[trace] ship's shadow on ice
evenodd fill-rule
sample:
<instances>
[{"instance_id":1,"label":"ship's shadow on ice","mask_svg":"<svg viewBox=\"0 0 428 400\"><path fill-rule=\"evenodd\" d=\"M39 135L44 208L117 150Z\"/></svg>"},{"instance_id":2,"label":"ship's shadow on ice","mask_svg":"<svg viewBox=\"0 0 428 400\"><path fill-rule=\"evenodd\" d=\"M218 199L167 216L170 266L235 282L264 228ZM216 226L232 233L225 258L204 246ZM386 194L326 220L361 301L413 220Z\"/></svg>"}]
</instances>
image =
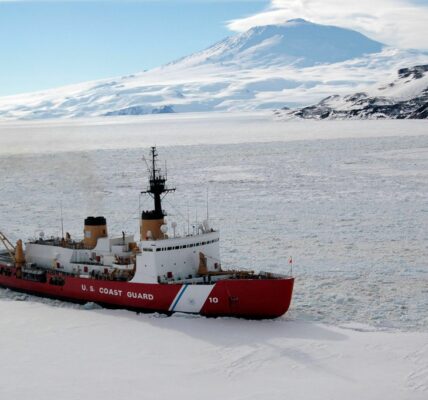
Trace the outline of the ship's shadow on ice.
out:
<instances>
[{"instance_id":1,"label":"ship's shadow on ice","mask_svg":"<svg viewBox=\"0 0 428 400\"><path fill-rule=\"evenodd\" d=\"M169 317L164 315L154 314L139 314L121 310L114 317L119 319L123 318L138 324L146 324L161 330L168 330L174 333L174 337L180 338L184 335L197 342L203 341L207 344L207 348L219 349L222 353L222 357L229 375L239 374L245 371L260 367L263 363L280 362L285 362L296 367L304 367L339 377L343 380L350 382L353 378L330 366L326 361L330 356L319 354L325 346L331 347L328 343L350 340L348 336L340 332L337 328L325 326L318 323L281 318L274 320L249 320L234 318L208 318L195 315L175 314ZM116 313L116 311L98 310L92 310L99 313L111 312Z\"/></svg>"},{"instance_id":2,"label":"ship's shadow on ice","mask_svg":"<svg viewBox=\"0 0 428 400\"><path fill-rule=\"evenodd\" d=\"M240 373L242 369L251 369L264 362L271 363L281 359L297 367L302 366L334 376L348 382L354 381L353 377L332 367L326 361L330 356L319 356L318 350L325 347L328 342L343 341L349 340L348 336L338 331L338 329L317 323L281 318L273 320L249 320L234 318L208 318L183 314L175 314L170 317L160 317L155 314L143 316L144 322L161 329L170 329L180 334L184 334L198 341L204 341L215 348L223 349L232 355L224 357L228 360L228 368L229 374ZM127 313L126 317L138 320L142 317L141 315Z\"/></svg>"},{"instance_id":3,"label":"ship's shadow on ice","mask_svg":"<svg viewBox=\"0 0 428 400\"><path fill-rule=\"evenodd\" d=\"M203 340L212 344L228 346L239 345L243 343L250 344L264 342L277 339L296 339L330 341L342 341L348 338L345 334L338 332L333 328L316 323L282 318L271 320L251 320L235 318L208 318L196 315L183 314L177 313L170 316L159 314L139 314L122 310L116 317L130 319L159 328L172 330L199 340ZM105 310L97 310L94 312L110 312Z\"/></svg>"}]
</instances>

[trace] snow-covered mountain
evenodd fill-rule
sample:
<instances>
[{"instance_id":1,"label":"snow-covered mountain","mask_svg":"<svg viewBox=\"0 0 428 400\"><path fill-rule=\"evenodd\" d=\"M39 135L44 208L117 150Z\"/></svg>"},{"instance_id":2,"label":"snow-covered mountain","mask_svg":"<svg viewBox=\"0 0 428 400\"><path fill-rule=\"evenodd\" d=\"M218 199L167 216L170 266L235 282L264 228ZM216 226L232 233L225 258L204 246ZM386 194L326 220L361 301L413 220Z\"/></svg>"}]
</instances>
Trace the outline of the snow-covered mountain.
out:
<instances>
[{"instance_id":1,"label":"snow-covered mountain","mask_svg":"<svg viewBox=\"0 0 428 400\"><path fill-rule=\"evenodd\" d=\"M378 119L382 118L399 119L428 119L428 64L398 70L398 77L393 81L381 86L374 86L365 91L343 96L337 95L329 96L315 105L301 108L296 110L276 110L275 115L285 118L295 117L309 119Z\"/></svg>"},{"instance_id":2,"label":"snow-covered mountain","mask_svg":"<svg viewBox=\"0 0 428 400\"><path fill-rule=\"evenodd\" d=\"M205 50L152 70L118 78L95 81L34 93L0 98L0 119L25 119L125 115L135 115L151 113L272 109L287 106L295 107L312 104L334 93L343 94L353 91L361 91L384 78L385 74L410 65L428 64L428 54L416 51L394 49L372 40L357 32L341 28L316 24L297 18L282 25L255 27L246 32L227 38Z\"/></svg>"},{"instance_id":3,"label":"snow-covered mountain","mask_svg":"<svg viewBox=\"0 0 428 400\"><path fill-rule=\"evenodd\" d=\"M293 19L282 25L271 25L254 27L243 33L227 38L205 50L184 58L169 65L182 64L189 66L194 66L208 63L226 65L235 65L239 67L262 67L278 65L282 66L291 64L297 67L308 67L323 63L335 63L363 56L367 54L380 52L384 46L383 44L372 40L355 31L332 26L324 26L308 22L302 19Z\"/></svg>"}]
</instances>

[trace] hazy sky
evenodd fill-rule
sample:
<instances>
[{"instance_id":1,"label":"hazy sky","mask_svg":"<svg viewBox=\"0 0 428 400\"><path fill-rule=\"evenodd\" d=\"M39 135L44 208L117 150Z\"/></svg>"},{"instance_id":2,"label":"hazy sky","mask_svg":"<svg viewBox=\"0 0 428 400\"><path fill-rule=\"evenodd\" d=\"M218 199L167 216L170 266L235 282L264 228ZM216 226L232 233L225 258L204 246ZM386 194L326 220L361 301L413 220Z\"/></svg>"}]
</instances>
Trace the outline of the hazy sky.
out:
<instances>
[{"instance_id":1,"label":"hazy sky","mask_svg":"<svg viewBox=\"0 0 428 400\"><path fill-rule=\"evenodd\" d=\"M206 47L236 31L242 31L254 25L283 22L292 18L302 17L315 22L332 24L357 29L373 38L395 46L419 48L428 48L428 0L223 0L197 0L83 1L0 1L0 96L44 89L85 81L129 74L157 66Z\"/></svg>"}]
</instances>

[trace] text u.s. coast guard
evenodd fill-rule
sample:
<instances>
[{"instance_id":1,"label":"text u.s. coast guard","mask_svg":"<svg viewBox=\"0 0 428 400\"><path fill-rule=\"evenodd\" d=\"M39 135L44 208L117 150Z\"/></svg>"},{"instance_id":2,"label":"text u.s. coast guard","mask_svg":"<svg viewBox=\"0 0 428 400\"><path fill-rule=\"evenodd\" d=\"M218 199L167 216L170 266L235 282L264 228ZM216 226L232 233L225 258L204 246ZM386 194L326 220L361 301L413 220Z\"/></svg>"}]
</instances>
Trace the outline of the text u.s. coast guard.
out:
<instances>
[{"instance_id":1,"label":"text u.s. coast guard","mask_svg":"<svg viewBox=\"0 0 428 400\"><path fill-rule=\"evenodd\" d=\"M154 295L150 293L145 293L129 291L124 291L120 289L116 289L103 287L100 287L96 290L93 285L81 284L81 290L85 292L94 292L98 291L99 294L101 294L120 297L125 296L129 298L139 299L144 300L154 300Z\"/></svg>"}]
</instances>

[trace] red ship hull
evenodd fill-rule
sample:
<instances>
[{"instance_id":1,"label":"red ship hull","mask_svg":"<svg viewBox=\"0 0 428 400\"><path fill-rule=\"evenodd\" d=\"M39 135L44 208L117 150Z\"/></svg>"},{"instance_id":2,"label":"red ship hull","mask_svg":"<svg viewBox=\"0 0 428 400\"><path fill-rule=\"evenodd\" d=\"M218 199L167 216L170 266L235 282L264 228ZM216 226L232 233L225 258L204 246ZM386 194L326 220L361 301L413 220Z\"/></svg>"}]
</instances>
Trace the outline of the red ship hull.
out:
<instances>
[{"instance_id":1,"label":"red ship hull","mask_svg":"<svg viewBox=\"0 0 428 400\"><path fill-rule=\"evenodd\" d=\"M221 316L229 316L260 319L265 318L276 318L286 313L290 306L294 282L294 278L262 279L224 279L212 284L195 285L191 284L150 284L101 280L68 276L64 276L64 283L60 286L50 283L53 275L47 274L47 282L39 282L18 278L13 274L9 276L0 273L0 286L23 292L40 296L81 303L92 302L109 307L130 309L145 312L158 312L162 313L185 312L194 313L212 317Z\"/></svg>"}]
</instances>

